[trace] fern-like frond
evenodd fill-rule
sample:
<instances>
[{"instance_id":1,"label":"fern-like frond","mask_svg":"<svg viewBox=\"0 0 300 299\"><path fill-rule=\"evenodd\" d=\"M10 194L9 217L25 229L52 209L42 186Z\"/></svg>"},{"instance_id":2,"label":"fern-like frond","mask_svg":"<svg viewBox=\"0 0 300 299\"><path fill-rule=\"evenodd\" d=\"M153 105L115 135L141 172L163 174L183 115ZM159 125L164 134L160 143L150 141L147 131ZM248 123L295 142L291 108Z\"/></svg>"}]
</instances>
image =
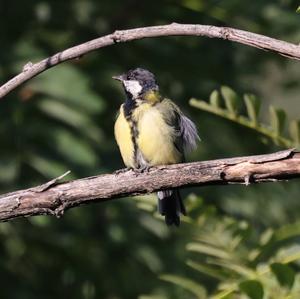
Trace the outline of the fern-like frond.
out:
<instances>
[{"instance_id":1,"label":"fern-like frond","mask_svg":"<svg viewBox=\"0 0 300 299\"><path fill-rule=\"evenodd\" d=\"M200 222L196 219L188 225L193 225L195 234L193 242L189 242L186 246L190 256L186 263L191 268L202 276L215 280L217 289L209 296L204 298L219 299L248 298L253 299L261 299L265 298L276 299L299 298L300 284L300 278L297 270L299 266L300 254L300 246L295 243L295 237L299 237L300 231L300 223L289 224L278 229L268 229L257 235L253 233L253 229L246 222L227 217L220 218L216 213L208 212L209 217L205 217L204 210ZM162 275L163 279L182 287L194 294L198 293L205 285L195 279L191 280L171 275ZM201 296L205 293L201 291Z\"/></svg>"},{"instance_id":2,"label":"fern-like frond","mask_svg":"<svg viewBox=\"0 0 300 299\"><path fill-rule=\"evenodd\" d=\"M258 119L259 115L261 101L253 94L244 94L243 97L238 96L237 93L227 86L222 86L220 92L215 90L210 94L209 102L200 100L194 98L190 99L190 105L197 108L214 114L239 124L257 131L258 132L271 139L274 143L288 148L293 147L300 147L300 120L293 120L289 122L289 136L284 135L284 129L287 123L285 111L282 109L271 106L269 108L270 123L268 124L260 123ZM240 108L242 104L246 106L247 115L240 115Z\"/></svg>"}]
</instances>

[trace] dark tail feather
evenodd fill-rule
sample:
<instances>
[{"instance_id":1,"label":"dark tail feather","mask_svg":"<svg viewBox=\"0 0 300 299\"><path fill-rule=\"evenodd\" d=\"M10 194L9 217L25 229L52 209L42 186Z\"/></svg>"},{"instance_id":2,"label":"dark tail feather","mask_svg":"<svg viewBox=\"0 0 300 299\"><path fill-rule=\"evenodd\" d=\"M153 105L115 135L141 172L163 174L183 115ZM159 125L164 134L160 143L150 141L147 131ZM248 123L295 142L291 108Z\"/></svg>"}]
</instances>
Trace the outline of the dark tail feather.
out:
<instances>
[{"instance_id":1,"label":"dark tail feather","mask_svg":"<svg viewBox=\"0 0 300 299\"><path fill-rule=\"evenodd\" d=\"M158 210L160 214L165 216L165 221L167 225L171 225L173 224L177 226L179 226L180 222L180 214L186 215L186 213L185 208L178 189L175 189L171 190L166 190L160 191L157 193L158 197Z\"/></svg>"}]
</instances>

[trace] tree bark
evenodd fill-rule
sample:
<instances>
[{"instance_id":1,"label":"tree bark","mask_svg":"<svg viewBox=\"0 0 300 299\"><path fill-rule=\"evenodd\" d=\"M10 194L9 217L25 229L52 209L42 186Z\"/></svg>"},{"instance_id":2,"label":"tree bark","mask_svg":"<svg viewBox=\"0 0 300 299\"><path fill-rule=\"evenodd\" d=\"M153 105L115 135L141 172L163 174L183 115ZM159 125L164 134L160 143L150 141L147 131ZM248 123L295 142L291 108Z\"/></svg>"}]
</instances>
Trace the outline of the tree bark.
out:
<instances>
[{"instance_id":1,"label":"tree bark","mask_svg":"<svg viewBox=\"0 0 300 299\"><path fill-rule=\"evenodd\" d=\"M127 42L147 38L166 36L204 36L212 38L219 38L236 42L261 49L274 52L292 59L300 60L300 45L290 43L272 38L262 35L227 27L221 27L205 25L173 23L169 25L155 26L125 30L120 30L113 33L87 42L70 48L60 52L39 62L35 63L29 62L23 67L23 71L4 84L0 88L0 98L2 98L10 92L25 82L52 67L61 63L72 59L79 58L88 53L95 50L122 42Z\"/></svg>"},{"instance_id":2,"label":"tree bark","mask_svg":"<svg viewBox=\"0 0 300 299\"><path fill-rule=\"evenodd\" d=\"M64 175L43 185L24 190L14 192L0 196L0 221L5 221L24 216L45 215L53 215L59 217L68 209L83 204L108 200L128 196L150 193L163 189L179 187L236 184L243 184L248 185L254 183L279 181L300 177L300 153L293 150L286 150L277 153L244 157L233 158L199 162L177 164L152 168L147 173L138 173L131 170L118 173L108 174L85 178L67 182L59 183L59 181Z\"/></svg>"}]
</instances>

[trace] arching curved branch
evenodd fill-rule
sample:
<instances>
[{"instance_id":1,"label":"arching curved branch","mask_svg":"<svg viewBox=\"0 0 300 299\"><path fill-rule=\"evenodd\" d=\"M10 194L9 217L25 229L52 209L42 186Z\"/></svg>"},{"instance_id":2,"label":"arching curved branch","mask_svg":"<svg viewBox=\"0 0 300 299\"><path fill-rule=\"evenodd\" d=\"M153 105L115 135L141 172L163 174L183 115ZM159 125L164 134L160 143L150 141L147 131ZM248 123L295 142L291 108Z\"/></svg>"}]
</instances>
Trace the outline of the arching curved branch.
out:
<instances>
[{"instance_id":1,"label":"arching curved branch","mask_svg":"<svg viewBox=\"0 0 300 299\"><path fill-rule=\"evenodd\" d=\"M272 38L266 36L245 31L226 27L221 27L205 25L183 24L173 23L169 25L147 27L125 30L116 31L113 33L87 42L65 50L34 64L30 62L25 65L22 72L0 87L0 98L2 98L10 92L25 82L48 69L65 61L80 57L92 51L118 43L131 41L146 38L166 36L204 36L212 38L219 38L244 44L265 50L272 51L284 56L294 59L300 60L300 45L297 45Z\"/></svg>"}]
</instances>

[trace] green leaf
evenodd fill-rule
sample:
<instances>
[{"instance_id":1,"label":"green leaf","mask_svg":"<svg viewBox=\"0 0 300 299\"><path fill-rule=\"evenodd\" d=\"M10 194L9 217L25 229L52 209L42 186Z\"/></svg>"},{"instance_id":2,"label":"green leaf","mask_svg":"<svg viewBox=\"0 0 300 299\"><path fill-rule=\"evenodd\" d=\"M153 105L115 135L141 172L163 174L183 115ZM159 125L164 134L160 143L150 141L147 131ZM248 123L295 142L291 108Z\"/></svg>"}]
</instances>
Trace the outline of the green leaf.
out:
<instances>
[{"instance_id":1,"label":"green leaf","mask_svg":"<svg viewBox=\"0 0 300 299\"><path fill-rule=\"evenodd\" d=\"M300 235L300 221L298 221L296 222L284 225L279 228L275 231L275 236L276 240L281 241L285 241L291 238L292 238L296 237Z\"/></svg>"},{"instance_id":2,"label":"green leaf","mask_svg":"<svg viewBox=\"0 0 300 299\"><path fill-rule=\"evenodd\" d=\"M180 286L194 294L195 294L198 299L203 299L207 298L206 295L206 291L201 285L196 282L192 280L175 275L163 275L159 277L161 278L159 279L170 282L176 285Z\"/></svg>"},{"instance_id":3,"label":"green leaf","mask_svg":"<svg viewBox=\"0 0 300 299\"><path fill-rule=\"evenodd\" d=\"M223 269L227 269L232 271L240 276L247 278L250 278L254 276L255 275L255 271L243 264L239 261L235 263L236 262L230 261L216 261L210 260L210 264L214 264L222 268Z\"/></svg>"},{"instance_id":4,"label":"green leaf","mask_svg":"<svg viewBox=\"0 0 300 299\"><path fill-rule=\"evenodd\" d=\"M231 299L232 297L232 293L236 291L236 286L233 284L228 284L227 286L226 284L226 289L224 290L222 290L211 297L211 299Z\"/></svg>"},{"instance_id":5,"label":"green leaf","mask_svg":"<svg viewBox=\"0 0 300 299\"><path fill-rule=\"evenodd\" d=\"M59 102L55 100L47 98L39 100L38 106L41 111L52 118L56 119L66 124L75 128L79 129L83 135L87 136L93 140L97 141L102 139L102 133L100 129L92 123L89 117L77 108L70 106L66 105L66 103Z\"/></svg>"},{"instance_id":6,"label":"green leaf","mask_svg":"<svg viewBox=\"0 0 300 299\"><path fill-rule=\"evenodd\" d=\"M32 89L48 96L69 104L73 107L79 108L82 111L94 114L103 110L105 103L92 89L86 76L73 66L69 65L61 65L52 70L51 69L39 76L30 86Z\"/></svg>"},{"instance_id":7,"label":"green leaf","mask_svg":"<svg viewBox=\"0 0 300 299\"><path fill-rule=\"evenodd\" d=\"M261 246L265 246L267 243L271 241L274 235L274 230L271 228L266 229L263 233L262 231L259 242Z\"/></svg>"},{"instance_id":8,"label":"green leaf","mask_svg":"<svg viewBox=\"0 0 300 299\"><path fill-rule=\"evenodd\" d=\"M296 13L300 13L300 6L299 6L296 11Z\"/></svg>"},{"instance_id":9,"label":"green leaf","mask_svg":"<svg viewBox=\"0 0 300 299\"><path fill-rule=\"evenodd\" d=\"M278 281L282 286L286 286L290 288L293 286L295 279L295 272L289 265L278 263L274 263L270 266L272 271L275 275Z\"/></svg>"},{"instance_id":10,"label":"green leaf","mask_svg":"<svg viewBox=\"0 0 300 299\"><path fill-rule=\"evenodd\" d=\"M219 92L216 90L214 90L211 94L209 100L209 101L211 105L211 106L219 108L221 104L221 101Z\"/></svg>"},{"instance_id":11,"label":"green leaf","mask_svg":"<svg viewBox=\"0 0 300 299\"><path fill-rule=\"evenodd\" d=\"M208 275L218 280L222 280L221 281L225 280L228 276L228 275L223 273L218 269L212 267L205 264L201 264L193 261L192 260L188 260L187 263L187 265L196 270L204 274L204 275Z\"/></svg>"},{"instance_id":12,"label":"green leaf","mask_svg":"<svg viewBox=\"0 0 300 299\"><path fill-rule=\"evenodd\" d=\"M75 134L69 131L62 129L58 130L53 130L51 133L52 139L55 145L55 150L63 156L65 161L69 160L70 161L79 165L84 166L93 167L98 161L98 157L92 147L90 143L83 139L79 139Z\"/></svg>"},{"instance_id":13,"label":"green leaf","mask_svg":"<svg viewBox=\"0 0 300 299\"><path fill-rule=\"evenodd\" d=\"M231 257L229 253L222 249L217 247L218 246L212 246L207 244L197 243L191 243L187 244L187 250L196 252L204 254L209 255L222 259L230 259Z\"/></svg>"},{"instance_id":14,"label":"green leaf","mask_svg":"<svg viewBox=\"0 0 300 299\"><path fill-rule=\"evenodd\" d=\"M286 117L285 111L284 110L279 108L275 108L274 106L270 106L270 118L271 126L276 136L279 136L282 132L284 128Z\"/></svg>"},{"instance_id":15,"label":"green leaf","mask_svg":"<svg viewBox=\"0 0 300 299\"><path fill-rule=\"evenodd\" d=\"M264 293L263 287L261 283L259 281L255 280L248 280L241 282L239 285L240 290L244 293L248 295L251 299L263 299Z\"/></svg>"},{"instance_id":16,"label":"green leaf","mask_svg":"<svg viewBox=\"0 0 300 299\"><path fill-rule=\"evenodd\" d=\"M257 125L258 121L257 120L260 108L261 101L254 95L252 94L245 94L244 96L244 100L247 110L248 115L250 119L254 125Z\"/></svg>"},{"instance_id":17,"label":"green leaf","mask_svg":"<svg viewBox=\"0 0 300 299\"><path fill-rule=\"evenodd\" d=\"M296 146L299 145L300 145L300 120L294 120L290 122L289 129L290 135L293 140L294 141Z\"/></svg>"},{"instance_id":18,"label":"green leaf","mask_svg":"<svg viewBox=\"0 0 300 299\"><path fill-rule=\"evenodd\" d=\"M231 88L227 86L222 86L221 89L221 93L225 101L225 105L228 110L233 116L237 116L238 106L239 98L237 94Z\"/></svg>"},{"instance_id":19,"label":"green leaf","mask_svg":"<svg viewBox=\"0 0 300 299\"><path fill-rule=\"evenodd\" d=\"M137 248L136 252L136 256L154 273L158 273L162 268L162 262L160 258L157 254L157 252L153 250L150 246L140 246L140 248Z\"/></svg>"},{"instance_id":20,"label":"green leaf","mask_svg":"<svg viewBox=\"0 0 300 299\"><path fill-rule=\"evenodd\" d=\"M49 116L50 116L56 119L69 125L77 128L81 126L81 124L86 125L89 121L88 115L83 113L79 110L74 108L74 107L66 105L67 104L48 98L44 98L39 101L38 105L39 109Z\"/></svg>"}]
</instances>

